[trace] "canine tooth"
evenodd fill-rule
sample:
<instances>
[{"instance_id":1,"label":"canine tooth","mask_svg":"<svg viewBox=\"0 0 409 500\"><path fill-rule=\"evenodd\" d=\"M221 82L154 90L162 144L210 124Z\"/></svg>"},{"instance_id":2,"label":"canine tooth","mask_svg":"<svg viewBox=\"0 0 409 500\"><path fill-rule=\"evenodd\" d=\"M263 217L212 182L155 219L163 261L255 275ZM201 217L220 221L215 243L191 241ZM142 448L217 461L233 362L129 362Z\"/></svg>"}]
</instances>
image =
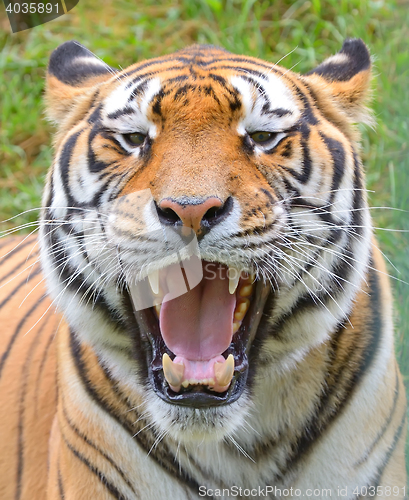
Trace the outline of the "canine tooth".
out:
<instances>
[{"instance_id":1,"label":"canine tooth","mask_svg":"<svg viewBox=\"0 0 409 500\"><path fill-rule=\"evenodd\" d=\"M251 284L247 285L246 285L240 288L239 293L240 296L243 297L247 297L251 295L253 290L253 285Z\"/></svg>"},{"instance_id":2,"label":"canine tooth","mask_svg":"<svg viewBox=\"0 0 409 500\"><path fill-rule=\"evenodd\" d=\"M229 292L230 294L234 294L236 290L241 276L241 272L237 269L231 266L230 265L228 270L229 284Z\"/></svg>"},{"instance_id":3,"label":"canine tooth","mask_svg":"<svg viewBox=\"0 0 409 500\"><path fill-rule=\"evenodd\" d=\"M233 334L235 334L239 329L241 325L241 322L233 322Z\"/></svg>"},{"instance_id":4,"label":"canine tooth","mask_svg":"<svg viewBox=\"0 0 409 500\"><path fill-rule=\"evenodd\" d=\"M167 353L164 353L162 359L164 375L171 388L176 392L180 390L185 368L183 364L175 363L173 362ZM185 387L184 382L182 385Z\"/></svg>"},{"instance_id":5,"label":"canine tooth","mask_svg":"<svg viewBox=\"0 0 409 500\"><path fill-rule=\"evenodd\" d=\"M234 358L231 353L226 360L222 363L216 362L214 365L214 370L215 378L218 384L223 387L228 385L231 381L233 376L234 370Z\"/></svg>"},{"instance_id":6,"label":"canine tooth","mask_svg":"<svg viewBox=\"0 0 409 500\"><path fill-rule=\"evenodd\" d=\"M157 270L155 271L151 271L148 275L148 280L152 290L155 295L158 295L159 291L159 271Z\"/></svg>"}]
</instances>

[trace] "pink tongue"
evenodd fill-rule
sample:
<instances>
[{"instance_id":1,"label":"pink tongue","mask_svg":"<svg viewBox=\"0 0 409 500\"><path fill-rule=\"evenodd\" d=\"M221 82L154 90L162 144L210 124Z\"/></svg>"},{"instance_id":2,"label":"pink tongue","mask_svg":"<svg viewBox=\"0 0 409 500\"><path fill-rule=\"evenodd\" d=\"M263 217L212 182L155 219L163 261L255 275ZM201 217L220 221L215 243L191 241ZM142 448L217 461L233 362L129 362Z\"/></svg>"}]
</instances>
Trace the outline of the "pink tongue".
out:
<instances>
[{"instance_id":1,"label":"pink tongue","mask_svg":"<svg viewBox=\"0 0 409 500\"><path fill-rule=\"evenodd\" d=\"M214 263L204 262L203 279L194 289L174 299L162 303L160 315L160 327L162 336L166 345L180 360L199 361L207 364L227 349L232 340L233 316L236 303L236 295L229 293L229 288L226 268ZM193 371L199 371L201 363L196 363L197 368Z\"/></svg>"}]
</instances>

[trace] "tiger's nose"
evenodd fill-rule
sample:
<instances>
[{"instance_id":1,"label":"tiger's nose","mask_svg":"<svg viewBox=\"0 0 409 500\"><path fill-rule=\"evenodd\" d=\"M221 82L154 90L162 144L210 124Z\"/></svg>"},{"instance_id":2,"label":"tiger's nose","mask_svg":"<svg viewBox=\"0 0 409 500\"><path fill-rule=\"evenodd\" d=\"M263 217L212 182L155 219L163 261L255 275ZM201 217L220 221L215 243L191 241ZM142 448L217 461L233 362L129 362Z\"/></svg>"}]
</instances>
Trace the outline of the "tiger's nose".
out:
<instances>
[{"instance_id":1,"label":"tiger's nose","mask_svg":"<svg viewBox=\"0 0 409 500\"><path fill-rule=\"evenodd\" d=\"M215 225L222 221L228 214L231 210L233 202L230 196L224 203L217 197L210 197L206 199L190 198L182 197L184 198L176 199L167 198L162 200L157 207L159 219L163 223L169 225L182 225L190 228L195 232L197 236L203 236Z\"/></svg>"}]
</instances>

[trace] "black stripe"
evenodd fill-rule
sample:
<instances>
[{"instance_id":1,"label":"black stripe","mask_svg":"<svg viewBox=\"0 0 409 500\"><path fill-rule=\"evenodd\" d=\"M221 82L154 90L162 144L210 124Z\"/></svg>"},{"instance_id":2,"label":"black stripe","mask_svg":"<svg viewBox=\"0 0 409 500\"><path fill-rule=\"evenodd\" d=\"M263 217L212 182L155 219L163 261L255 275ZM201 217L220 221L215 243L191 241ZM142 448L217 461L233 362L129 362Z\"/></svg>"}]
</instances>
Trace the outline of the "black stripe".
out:
<instances>
[{"instance_id":1,"label":"black stripe","mask_svg":"<svg viewBox=\"0 0 409 500\"><path fill-rule=\"evenodd\" d=\"M265 70L270 70L275 69L273 65L267 63L263 64L261 62L239 56L221 57L219 52L208 55L212 58L207 61L202 61L200 66L209 68L213 67L214 70L229 69L235 70L240 69L246 74L250 71L254 74L260 75L260 77L265 78ZM132 70L126 71L126 75L130 76L146 68L151 67L156 65L160 66L167 62L176 64L172 64L167 68L158 67L160 68L157 70L151 71L145 75L154 75L159 73L172 72L178 69L181 70L186 69L186 63L191 64L193 59L186 57L174 57L164 56L140 64ZM250 68L237 68L234 63L241 63L249 64ZM256 72L254 68L259 68L261 71ZM179 68L175 65L180 62Z\"/></svg>"},{"instance_id":2,"label":"black stripe","mask_svg":"<svg viewBox=\"0 0 409 500\"><path fill-rule=\"evenodd\" d=\"M346 223L345 221L339 220L334 219L332 215L328 210L328 203L321 206L315 205L309 201L300 196L296 196L293 200L290 200L291 207L297 207L295 208L304 207L310 209L312 213L317 215L322 221L334 227L339 226L343 227ZM301 181L301 175L297 178Z\"/></svg>"},{"instance_id":3,"label":"black stripe","mask_svg":"<svg viewBox=\"0 0 409 500\"><path fill-rule=\"evenodd\" d=\"M100 133L101 129L99 122L96 122L93 126L88 136L88 149L87 158L88 162L87 166L89 171L92 173L101 173L101 171L107 168L108 164L101 161L97 161L95 154L93 150L92 143L95 137Z\"/></svg>"},{"instance_id":4,"label":"black stripe","mask_svg":"<svg viewBox=\"0 0 409 500\"><path fill-rule=\"evenodd\" d=\"M22 483L22 479L24 467L24 428L25 406L25 402L27 390L27 378L30 366L32 362L32 356L36 345L47 326L48 322L53 315L51 312L48 316L37 332L31 344L26 358L23 365L22 370L19 404L18 422L17 463L16 494L14 499L19 500L21 496Z\"/></svg>"},{"instance_id":5,"label":"black stripe","mask_svg":"<svg viewBox=\"0 0 409 500\"><path fill-rule=\"evenodd\" d=\"M48 356L50 348L54 341L55 341L57 329L55 329L55 332L51 334L44 350L39 369L36 379L35 384L35 394L34 398L35 402L35 413L39 412L38 411L38 395L40 386L40 382L41 378ZM57 320L56 322L60 323L60 318L56 315ZM54 329L50 330L54 332Z\"/></svg>"},{"instance_id":6,"label":"black stripe","mask_svg":"<svg viewBox=\"0 0 409 500\"><path fill-rule=\"evenodd\" d=\"M107 115L107 118L110 119L114 120L119 118L123 116L134 114L136 112L135 109L129 106L125 106L124 108L117 110Z\"/></svg>"},{"instance_id":7,"label":"black stripe","mask_svg":"<svg viewBox=\"0 0 409 500\"><path fill-rule=\"evenodd\" d=\"M239 93L235 88L228 85L226 80L223 77L209 72L208 77L219 83L222 87L230 95L230 99L227 95L225 96L229 102L230 110L233 112L241 108L241 102L239 98Z\"/></svg>"},{"instance_id":8,"label":"black stripe","mask_svg":"<svg viewBox=\"0 0 409 500\"><path fill-rule=\"evenodd\" d=\"M230 235L230 238L243 238L247 236L250 236L254 234L259 234L257 233L258 227L253 227L246 230L237 232ZM270 230L276 227L276 222L275 220L267 225L259 226L261 230L262 228L261 234L264 234ZM245 248L248 249L256 248L260 248L260 243L258 242L249 243L245 242ZM237 246L230 246L230 248L243 248L243 244L241 243Z\"/></svg>"},{"instance_id":9,"label":"black stripe","mask_svg":"<svg viewBox=\"0 0 409 500\"><path fill-rule=\"evenodd\" d=\"M365 455L358 461L354 464L354 468L358 467L368 459L375 447L383 437L388 429L391 423L397 407L397 403L399 395L399 379L398 375L397 366L395 370L396 372L395 393L393 402L391 410L388 417L386 421L379 432L376 438L365 452Z\"/></svg>"},{"instance_id":10,"label":"black stripe","mask_svg":"<svg viewBox=\"0 0 409 500\"><path fill-rule=\"evenodd\" d=\"M381 484L382 480L382 476L389 462L390 458L394 451L404 428L406 423L406 412L404 412L403 417L401 423L396 432L391 446L385 456L381 466L379 466L376 474L366 486L367 491L376 490L378 486L382 486ZM357 500L364 498L378 498L378 496L374 496L369 494L365 495L358 494L353 497ZM406 488L406 486L402 487L399 487L399 493L402 488ZM407 498L406 494L404 498ZM362 491L363 486L360 490Z\"/></svg>"},{"instance_id":11,"label":"black stripe","mask_svg":"<svg viewBox=\"0 0 409 500\"><path fill-rule=\"evenodd\" d=\"M72 155L78 139L85 129L81 129L70 136L65 142L60 155L59 160L60 171L61 175L61 179L64 191L67 198L67 206L75 206L75 202L69 188L70 184L70 180L69 175L71 159ZM55 171L53 171L55 175L59 174Z\"/></svg>"},{"instance_id":12,"label":"black stripe","mask_svg":"<svg viewBox=\"0 0 409 500\"><path fill-rule=\"evenodd\" d=\"M43 196L47 193L47 197L44 202L43 205L43 210L45 211L49 209L52 203L54 192L54 174L55 170L54 165L54 164L50 167L49 172L49 179L48 183L46 183L44 191ZM43 213L40 213L40 219L44 221L44 217Z\"/></svg>"},{"instance_id":13,"label":"black stripe","mask_svg":"<svg viewBox=\"0 0 409 500\"><path fill-rule=\"evenodd\" d=\"M309 180L311 175L312 167L312 163L310 153L310 149L308 143L310 132L309 126L305 123L302 123L300 128L301 132L301 138L300 142L302 151L302 169L301 174L294 169L286 166L281 165L282 170L283 169L291 175L301 183L306 184ZM296 200L297 202L300 200Z\"/></svg>"},{"instance_id":14,"label":"black stripe","mask_svg":"<svg viewBox=\"0 0 409 500\"><path fill-rule=\"evenodd\" d=\"M378 486L381 484L383 474L387 466L392 455L395 450L398 443L403 430L406 426L406 407L402 419L400 425L395 433L393 441L386 454L382 463L378 469L375 479L371 483L371 485Z\"/></svg>"},{"instance_id":15,"label":"black stripe","mask_svg":"<svg viewBox=\"0 0 409 500\"><path fill-rule=\"evenodd\" d=\"M102 146L105 148L109 148L117 153L122 156L129 156L130 154L113 135L111 130L100 129L100 136L110 141L112 144ZM109 173L102 172L99 178L99 180L104 178L109 177ZM113 162L109 164L111 168L120 165L119 161ZM114 175L116 176L119 174L115 173ZM94 205L91 203L92 207ZM111 145L114 144L114 146Z\"/></svg>"},{"instance_id":16,"label":"black stripe","mask_svg":"<svg viewBox=\"0 0 409 500\"><path fill-rule=\"evenodd\" d=\"M118 473L129 488L136 496L136 493L132 485L127 478L124 473L120 468L114 461L114 460L92 442L71 420L67 413L66 408L63 402L63 411L64 417L68 424L75 434L85 442L98 453L104 457Z\"/></svg>"},{"instance_id":17,"label":"black stripe","mask_svg":"<svg viewBox=\"0 0 409 500\"><path fill-rule=\"evenodd\" d=\"M255 76L263 80L267 83L268 81L268 73L265 72L263 68L268 69L268 72L272 72L277 73L276 69L271 65L254 65L254 62L248 60L244 58L237 58L236 60L239 65L223 64L219 64L219 62L214 62L209 63L209 71L213 69L216 70L228 70L235 71L241 73L240 77L246 78L250 81L254 82L254 87L260 87L260 83L257 82L251 79L249 75ZM250 67L242 66L242 64L250 63ZM226 60L229 64L232 60Z\"/></svg>"},{"instance_id":18,"label":"black stripe","mask_svg":"<svg viewBox=\"0 0 409 500\"><path fill-rule=\"evenodd\" d=\"M355 151L353 152L354 162L354 187L353 208L353 212L352 214L353 218L352 223L355 234L360 235L362 234L364 229L363 224L363 209L365 206L365 202L364 198L365 188L363 179L362 172L361 162L359 157Z\"/></svg>"},{"instance_id":19,"label":"black stripe","mask_svg":"<svg viewBox=\"0 0 409 500\"><path fill-rule=\"evenodd\" d=\"M106 488L113 498L117 500L129 500L129 498L123 496L121 492L117 489L113 483L109 482L105 475L99 470L94 466L67 441L64 436L64 441L67 446L74 455L76 457L97 477L102 485Z\"/></svg>"},{"instance_id":20,"label":"black stripe","mask_svg":"<svg viewBox=\"0 0 409 500\"><path fill-rule=\"evenodd\" d=\"M3 241L1 246L0 244L0 249L8 243L9 243L15 239L17 240L18 239L18 242L15 247L11 250L5 255L1 257L0 258L0 266L2 266L5 262L23 249L30 244L33 244L34 237L26 237L25 241L20 239L16 238L10 239L12 238L6 238L4 242ZM6 278L3 276L0 281L0 283ZM27 257L27 255L24 255L24 261ZM10 275L10 273L6 276L6 277Z\"/></svg>"},{"instance_id":21,"label":"black stripe","mask_svg":"<svg viewBox=\"0 0 409 500\"><path fill-rule=\"evenodd\" d=\"M7 273L0 278L0 284L8 278L14 275L17 271L21 269L23 272L23 267L26 263L27 265L28 258L27 254L25 253L24 253L22 261L20 262ZM39 251L36 251L36 252L30 255L29 257L32 258L36 257L39 255ZM33 268L35 265L39 265L38 261L33 263L28 265L27 267L27 271L30 266Z\"/></svg>"},{"instance_id":22,"label":"black stripe","mask_svg":"<svg viewBox=\"0 0 409 500\"><path fill-rule=\"evenodd\" d=\"M15 240L20 239L16 236L9 236L7 237L1 237L0 240L0 250L4 247L6 246ZM2 238L2 242L1 240Z\"/></svg>"},{"instance_id":23,"label":"black stripe","mask_svg":"<svg viewBox=\"0 0 409 500\"><path fill-rule=\"evenodd\" d=\"M33 312L46 297L44 294L30 309L22 318L18 325L1 357L0 362L0 378L5 363L10 353L14 343L17 339L19 333L26 320L28 319ZM33 278L40 272L40 268L39 268L28 277L30 278L26 278L20 283L18 285L0 305L0 310L17 291L19 291L21 286L26 283Z\"/></svg>"},{"instance_id":24,"label":"black stripe","mask_svg":"<svg viewBox=\"0 0 409 500\"><path fill-rule=\"evenodd\" d=\"M364 351L363 361L358 370L356 371L354 379L354 385L358 384L372 363L378 351L383 327L383 319L382 315L383 309L383 300L381 296L381 288L379 284L378 271L374 267L374 263L371 258L369 273L369 277L370 309L371 313L370 318L370 323L368 326L368 332L371 336L371 340Z\"/></svg>"},{"instance_id":25,"label":"black stripe","mask_svg":"<svg viewBox=\"0 0 409 500\"><path fill-rule=\"evenodd\" d=\"M332 157L333 163L333 175L330 198L329 203L333 202L336 192L338 189L344 174L345 166L345 151L342 143L332 138L325 135L324 133L320 132L320 136L324 141Z\"/></svg>"},{"instance_id":26,"label":"black stripe","mask_svg":"<svg viewBox=\"0 0 409 500\"><path fill-rule=\"evenodd\" d=\"M58 487L59 493L61 500L63 500L65 499L65 495L64 490L63 483L60 466L60 460L58 460Z\"/></svg>"},{"instance_id":27,"label":"black stripe","mask_svg":"<svg viewBox=\"0 0 409 500\"><path fill-rule=\"evenodd\" d=\"M146 80L142 80L142 78L141 77L141 82L133 89L130 96L128 100L128 102L130 102L142 94L146 90L148 85L148 81ZM127 86L128 89L131 86Z\"/></svg>"},{"instance_id":28,"label":"black stripe","mask_svg":"<svg viewBox=\"0 0 409 500\"><path fill-rule=\"evenodd\" d=\"M302 156L303 156L302 163L302 175L297 177L297 178L301 183L305 184L309 181L312 169L312 163L310 153L310 149L308 143L310 133L309 126L303 125L301 130L302 136L301 140Z\"/></svg>"},{"instance_id":29,"label":"black stripe","mask_svg":"<svg viewBox=\"0 0 409 500\"><path fill-rule=\"evenodd\" d=\"M102 108L102 104L100 104L94 109L93 110L91 105L89 115L87 122L91 125L100 120L101 112ZM96 92L99 93L99 90Z\"/></svg>"}]
</instances>

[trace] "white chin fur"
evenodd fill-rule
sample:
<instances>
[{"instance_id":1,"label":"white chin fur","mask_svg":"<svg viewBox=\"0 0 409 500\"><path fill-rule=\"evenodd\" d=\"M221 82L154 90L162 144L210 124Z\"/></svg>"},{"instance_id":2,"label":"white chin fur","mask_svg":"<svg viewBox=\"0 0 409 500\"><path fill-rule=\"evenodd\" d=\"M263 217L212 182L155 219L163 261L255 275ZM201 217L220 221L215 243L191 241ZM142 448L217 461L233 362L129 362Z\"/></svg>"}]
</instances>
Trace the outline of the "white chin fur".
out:
<instances>
[{"instance_id":1,"label":"white chin fur","mask_svg":"<svg viewBox=\"0 0 409 500\"><path fill-rule=\"evenodd\" d=\"M169 404L162 400L155 394L150 392L146 399L146 410L150 420L154 423L156 428L161 432L166 432L168 436L178 442L183 444L203 442L219 442L224 440L228 436L233 434L245 425L246 418L250 411L250 402L248 396L245 391L239 399L230 405L200 409L197 409Z\"/></svg>"}]
</instances>

